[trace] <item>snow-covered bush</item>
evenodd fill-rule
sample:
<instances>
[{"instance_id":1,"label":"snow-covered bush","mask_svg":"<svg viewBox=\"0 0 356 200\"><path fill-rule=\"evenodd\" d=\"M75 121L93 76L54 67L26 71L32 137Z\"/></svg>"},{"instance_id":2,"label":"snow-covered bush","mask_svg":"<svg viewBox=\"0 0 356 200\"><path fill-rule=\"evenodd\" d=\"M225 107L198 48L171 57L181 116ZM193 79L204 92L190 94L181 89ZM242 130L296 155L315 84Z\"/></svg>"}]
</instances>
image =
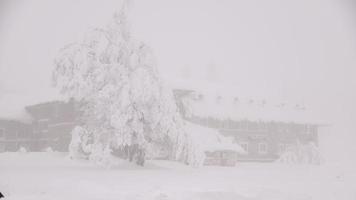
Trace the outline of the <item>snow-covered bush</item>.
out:
<instances>
[{"instance_id":1,"label":"snow-covered bush","mask_svg":"<svg viewBox=\"0 0 356 200\"><path fill-rule=\"evenodd\" d=\"M52 148L50 147L46 147L48 148L43 149L43 151L49 153L53 153L54 152Z\"/></svg>"},{"instance_id":2,"label":"snow-covered bush","mask_svg":"<svg viewBox=\"0 0 356 200\"><path fill-rule=\"evenodd\" d=\"M99 165L103 166L107 168L110 168L112 164L111 153L112 149L108 146L104 147L101 143L98 143L92 146L92 152L89 157L90 160L95 163Z\"/></svg>"},{"instance_id":3,"label":"snow-covered bush","mask_svg":"<svg viewBox=\"0 0 356 200\"><path fill-rule=\"evenodd\" d=\"M27 153L27 152L26 148L21 146L18 151L20 153Z\"/></svg>"},{"instance_id":4,"label":"snow-covered bush","mask_svg":"<svg viewBox=\"0 0 356 200\"><path fill-rule=\"evenodd\" d=\"M75 99L81 103L82 121L85 131L93 140L93 145L90 149L90 153L93 160L97 161L99 157L108 157L102 152L106 149L121 148L125 146L138 145L142 149L147 142L159 140L167 136L172 147L170 153L172 159L182 159L183 146L188 144L183 122L174 100L172 90L166 87L162 81L156 68L155 60L150 48L146 45L133 39L130 34L127 16L127 7L125 1L121 9L114 17L107 27L94 29L81 41L64 47L55 61L55 68L53 72L53 81L63 94ZM80 134L84 130L78 129L73 131L73 136L70 148L71 156L77 157L83 149Z\"/></svg>"},{"instance_id":5,"label":"snow-covered bush","mask_svg":"<svg viewBox=\"0 0 356 200\"><path fill-rule=\"evenodd\" d=\"M91 146L91 145L89 142L89 136L90 138L88 131L82 127L78 126L77 126L72 130L71 135L72 136L71 141L69 145L69 158L74 159L84 159L88 158L89 153L92 151Z\"/></svg>"},{"instance_id":6,"label":"snow-covered bush","mask_svg":"<svg viewBox=\"0 0 356 200\"><path fill-rule=\"evenodd\" d=\"M311 142L304 144L297 142L296 144L288 148L285 152L281 154L280 158L277 161L281 163L298 164L314 164L318 165L322 163L323 159L316 145L312 142Z\"/></svg>"}]
</instances>

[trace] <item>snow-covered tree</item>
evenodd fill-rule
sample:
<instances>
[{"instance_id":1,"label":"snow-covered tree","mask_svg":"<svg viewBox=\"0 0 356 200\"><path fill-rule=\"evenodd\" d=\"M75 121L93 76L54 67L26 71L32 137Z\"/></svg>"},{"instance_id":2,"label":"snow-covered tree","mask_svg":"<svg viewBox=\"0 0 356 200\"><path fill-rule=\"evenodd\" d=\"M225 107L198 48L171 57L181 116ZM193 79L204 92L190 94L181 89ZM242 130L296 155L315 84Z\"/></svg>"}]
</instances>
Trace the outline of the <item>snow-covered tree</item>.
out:
<instances>
[{"instance_id":1,"label":"snow-covered tree","mask_svg":"<svg viewBox=\"0 0 356 200\"><path fill-rule=\"evenodd\" d=\"M178 111L171 90L165 87L159 76L151 49L146 45L133 39L130 33L127 15L127 7L125 1L120 11L116 13L107 27L94 29L81 41L64 47L55 61L55 68L53 74L53 80L55 85L60 88L62 93L81 102L81 108L83 127L74 131L73 141L71 145L73 152L77 151L79 147L75 140L81 141L74 135L83 131L89 133L93 141L90 152L94 160L104 159L106 154L112 149L135 145L139 149L145 149L147 142L169 138L172 159L188 159L182 154L184 146L188 143L188 137L184 130L184 124Z\"/></svg>"},{"instance_id":2,"label":"snow-covered tree","mask_svg":"<svg viewBox=\"0 0 356 200\"><path fill-rule=\"evenodd\" d=\"M322 163L323 162L323 158L320 153L318 147L313 142L309 142L305 144L300 144L302 143L298 142L297 143L289 147L285 152L281 154L280 158L277 161L281 163L296 164L313 164L318 165Z\"/></svg>"}]
</instances>

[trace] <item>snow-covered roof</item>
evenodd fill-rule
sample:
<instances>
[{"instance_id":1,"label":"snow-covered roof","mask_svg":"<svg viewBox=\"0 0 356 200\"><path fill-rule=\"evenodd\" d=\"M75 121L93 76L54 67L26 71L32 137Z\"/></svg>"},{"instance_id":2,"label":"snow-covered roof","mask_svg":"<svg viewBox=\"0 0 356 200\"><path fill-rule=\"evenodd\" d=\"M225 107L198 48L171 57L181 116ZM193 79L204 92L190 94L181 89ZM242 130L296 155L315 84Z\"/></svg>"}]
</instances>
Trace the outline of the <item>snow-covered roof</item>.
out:
<instances>
[{"instance_id":1,"label":"snow-covered roof","mask_svg":"<svg viewBox=\"0 0 356 200\"><path fill-rule=\"evenodd\" d=\"M267 122L272 121L292 123L320 124L323 122L317 118L303 105L297 104L277 103L269 102L265 100L243 99L236 97L230 97L215 95L210 95L199 93L195 93L194 96L185 101L188 112L191 116L196 116L206 118L210 117L212 118L224 120L230 119L236 121L242 120L259 121Z\"/></svg>"},{"instance_id":2,"label":"snow-covered roof","mask_svg":"<svg viewBox=\"0 0 356 200\"><path fill-rule=\"evenodd\" d=\"M309 108L302 103L293 103L284 101L277 97L273 97L267 93L258 95L249 90L233 85L224 85L210 82L186 80L172 80L165 80L172 89L190 91L192 95L185 97L184 102L187 110L187 114L194 116L206 118L209 117L223 120L228 119L236 121L244 120L269 122L272 121L291 123L315 124L325 124L325 121L321 119Z\"/></svg>"},{"instance_id":3,"label":"snow-covered roof","mask_svg":"<svg viewBox=\"0 0 356 200\"><path fill-rule=\"evenodd\" d=\"M224 136L220 134L217 130L209 128L204 127L190 122L186 122L186 129L189 135L192 139L194 143L198 146L204 151L210 151L210 152L222 150L229 150L234 151L240 153L245 153L245 152L242 147L238 144L233 142L233 138Z\"/></svg>"},{"instance_id":4,"label":"snow-covered roof","mask_svg":"<svg viewBox=\"0 0 356 200\"><path fill-rule=\"evenodd\" d=\"M203 80L181 79L174 78L170 77L163 78L166 85L171 88L175 89L200 92L206 94L212 94L224 96L229 95L239 96L248 98L257 99L261 99L266 98L276 100L280 100L281 98L277 96L274 96L266 91L257 91L245 86L222 82L221 83L212 81Z\"/></svg>"},{"instance_id":5,"label":"snow-covered roof","mask_svg":"<svg viewBox=\"0 0 356 200\"><path fill-rule=\"evenodd\" d=\"M57 100L63 100L64 98L55 90L48 91L38 91L39 94L33 94L14 92L9 92L0 94L0 119L15 120L20 121L26 123L30 123L32 119L28 112L26 112L25 107L30 105L37 104L43 102Z\"/></svg>"}]
</instances>

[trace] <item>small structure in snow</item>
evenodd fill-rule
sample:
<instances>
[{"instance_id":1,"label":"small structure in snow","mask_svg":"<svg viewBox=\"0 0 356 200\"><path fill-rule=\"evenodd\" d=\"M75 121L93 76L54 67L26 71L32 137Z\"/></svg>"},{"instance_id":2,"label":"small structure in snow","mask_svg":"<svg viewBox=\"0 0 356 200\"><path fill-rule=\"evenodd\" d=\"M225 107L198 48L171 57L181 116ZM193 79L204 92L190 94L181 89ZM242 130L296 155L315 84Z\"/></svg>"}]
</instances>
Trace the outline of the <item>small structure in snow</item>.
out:
<instances>
[{"instance_id":1,"label":"small structure in snow","mask_svg":"<svg viewBox=\"0 0 356 200\"><path fill-rule=\"evenodd\" d=\"M191 123L187 121L187 130L190 137L192 138L192 142L198 151L202 152L202 161L204 165L210 165L231 166L235 166L237 159L238 154L244 154L245 152L242 147L237 144L233 142L233 138L227 137L222 135L216 130Z\"/></svg>"}]
</instances>

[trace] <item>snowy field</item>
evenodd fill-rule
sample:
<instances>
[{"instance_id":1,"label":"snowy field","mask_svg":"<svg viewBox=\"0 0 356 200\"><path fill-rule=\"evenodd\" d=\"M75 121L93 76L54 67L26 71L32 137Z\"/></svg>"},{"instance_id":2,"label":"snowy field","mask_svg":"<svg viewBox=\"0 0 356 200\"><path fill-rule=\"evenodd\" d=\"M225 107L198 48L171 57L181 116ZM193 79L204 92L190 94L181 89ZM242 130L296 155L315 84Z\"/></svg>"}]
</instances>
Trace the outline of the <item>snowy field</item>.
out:
<instances>
[{"instance_id":1,"label":"snowy field","mask_svg":"<svg viewBox=\"0 0 356 200\"><path fill-rule=\"evenodd\" d=\"M55 153L0 153L0 191L6 195L5 200L82 200L118 200L122 199L133 200L189 200L293 200L352 200L356 199L356 175L353 169L342 169L335 166L286 165L270 163L244 163L234 167L213 167L193 168L177 163L166 161L148 161L146 167L139 167L123 161L118 161L117 165L109 170L94 165L86 161L74 161L66 159L65 154Z\"/></svg>"}]
</instances>

